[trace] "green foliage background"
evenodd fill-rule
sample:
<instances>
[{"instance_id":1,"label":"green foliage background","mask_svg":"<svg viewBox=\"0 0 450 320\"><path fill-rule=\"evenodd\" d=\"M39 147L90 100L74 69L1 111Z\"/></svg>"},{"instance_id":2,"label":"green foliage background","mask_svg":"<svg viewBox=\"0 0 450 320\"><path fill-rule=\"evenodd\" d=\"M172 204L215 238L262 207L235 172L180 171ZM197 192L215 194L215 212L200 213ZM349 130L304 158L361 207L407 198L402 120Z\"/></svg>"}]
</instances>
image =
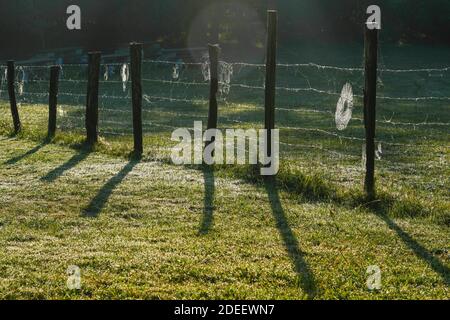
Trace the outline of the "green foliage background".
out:
<instances>
[{"instance_id":1,"label":"green foliage background","mask_svg":"<svg viewBox=\"0 0 450 320\"><path fill-rule=\"evenodd\" d=\"M16 0L0 2L0 35L6 45L1 46L0 54L3 58L57 47L80 46L92 49L100 49L135 40L148 42L160 41L168 45L185 46L191 25L199 15L210 7L209 21L205 21L204 34L209 34L213 28L219 26L219 31L235 38L235 43L245 43L247 39L239 37L248 33L240 32L244 28L250 28L255 19L265 22L265 11L269 8L278 8L280 15L280 37L286 42L302 40L306 41L333 42L343 43L361 41L361 32L367 6L371 4L381 5L383 16L383 35L387 41L398 43L415 43L450 44L450 2L446 0L381 0L374 2L366 0L226 0L132 0L80 0L76 1L62 0ZM71 4L78 4L82 10L83 31L69 32L65 26L67 16L66 9ZM241 10L243 4L249 7L257 13L249 18L248 13ZM213 10L217 3L226 9Z\"/></svg>"}]
</instances>

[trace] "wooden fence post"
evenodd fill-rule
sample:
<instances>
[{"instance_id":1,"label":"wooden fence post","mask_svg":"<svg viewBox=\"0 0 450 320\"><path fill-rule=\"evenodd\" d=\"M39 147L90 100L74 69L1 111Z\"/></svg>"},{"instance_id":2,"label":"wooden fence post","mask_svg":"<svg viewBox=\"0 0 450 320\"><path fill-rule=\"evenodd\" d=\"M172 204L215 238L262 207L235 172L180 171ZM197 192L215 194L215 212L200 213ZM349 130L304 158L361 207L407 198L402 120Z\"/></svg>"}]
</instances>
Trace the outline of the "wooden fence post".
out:
<instances>
[{"instance_id":1,"label":"wooden fence post","mask_svg":"<svg viewBox=\"0 0 450 320\"><path fill-rule=\"evenodd\" d=\"M212 129L217 129L218 117L218 105L217 96L219 88L219 82L218 78L219 70L219 62L220 48L218 44L214 45L210 44L208 46L209 51L210 71L210 91L209 108L208 117L207 130ZM215 138L213 137L210 141L205 142L205 148L215 143Z\"/></svg>"},{"instance_id":2,"label":"wooden fence post","mask_svg":"<svg viewBox=\"0 0 450 320\"><path fill-rule=\"evenodd\" d=\"M7 64L7 71L8 91L10 103L10 107L13 120L14 130L14 134L18 134L21 129L21 124L18 110L17 105L15 91L15 68L14 61L8 61Z\"/></svg>"},{"instance_id":3,"label":"wooden fence post","mask_svg":"<svg viewBox=\"0 0 450 320\"><path fill-rule=\"evenodd\" d=\"M50 74L49 97L49 107L48 130L48 138L53 138L56 132L57 108L58 86L60 70L60 66L52 66L50 70Z\"/></svg>"},{"instance_id":4,"label":"wooden fence post","mask_svg":"<svg viewBox=\"0 0 450 320\"><path fill-rule=\"evenodd\" d=\"M267 146L267 152L270 157L272 154L272 137L271 130L275 129L275 113L276 79L276 64L277 42L277 11L273 10L268 10L267 25L268 31L267 42L266 69L265 92L265 129L268 130L267 139L268 137Z\"/></svg>"},{"instance_id":5,"label":"wooden fence post","mask_svg":"<svg viewBox=\"0 0 450 320\"><path fill-rule=\"evenodd\" d=\"M86 117L85 122L86 120L87 144L95 144L98 140L98 106L99 100L98 96L99 90L100 65L101 59L101 52L90 52L89 55L88 80L87 94Z\"/></svg>"},{"instance_id":6,"label":"wooden fence post","mask_svg":"<svg viewBox=\"0 0 450 320\"><path fill-rule=\"evenodd\" d=\"M369 199L371 200L375 198L375 142L376 120L376 106L377 84L378 45L378 29L369 30L366 25L365 30L365 78L364 101L364 116L366 140L366 166L365 187L365 191Z\"/></svg>"},{"instance_id":7,"label":"wooden fence post","mask_svg":"<svg viewBox=\"0 0 450 320\"><path fill-rule=\"evenodd\" d=\"M134 151L136 155L140 156L143 152L142 120L142 81L141 77L142 61L142 55L143 45L139 43L130 43L131 70L132 92L132 105L133 123L134 145Z\"/></svg>"},{"instance_id":8,"label":"wooden fence post","mask_svg":"<svg viewBox=\"0 0 450 320\"><path fill-rule=\"evenodd\" d=\"M207 129L216 129L218 120L218 107L217 96L219 88L218 74L219 72L219 59L220 49L219 45L210 45L208 46L209 50L210 70L210 92L209 109Z\"/></svg>"}]
</instances>

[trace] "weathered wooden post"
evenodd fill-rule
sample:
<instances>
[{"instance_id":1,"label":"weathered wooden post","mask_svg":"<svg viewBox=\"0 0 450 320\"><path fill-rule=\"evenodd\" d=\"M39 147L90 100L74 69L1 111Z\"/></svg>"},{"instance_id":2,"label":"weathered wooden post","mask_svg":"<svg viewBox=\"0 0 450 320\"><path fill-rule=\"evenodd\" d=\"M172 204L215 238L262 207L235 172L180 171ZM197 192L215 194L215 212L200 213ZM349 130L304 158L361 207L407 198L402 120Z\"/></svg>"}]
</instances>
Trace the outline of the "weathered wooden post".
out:
<instances>
[{"instance_id":1,"label":"weathered wooden post","mask_svg":"<svg viewBox=\"0 0 450 320\"><path fill-rule=\"evenodd\" d=\"M271 130L275 129L275 113L276 79L276 64L277 42L277 11L273 10L269 10L267 19L268 23L267 27L268 29L267 44L266 67L265 94L265 129L268 130L267 139L268 137L267 146L268 157L272 155L272 137Z\"/></svg>"},{"instance_id":2,"label":"weathered wooden post","mask_svg":"<svg viewBox=\"0 0 450 320\"><path fill-rule=\"evenodd\" d=\"M89 55L88 80L87 94L86 117L85 121L87 137L87 144L95 144L98 140L98 106L99 100L98 96L99 92L99 83L100 71L101 53L99 52L90 52Z\"/></svg>"},{"instance_id":3,"label":"weathered wooden post","mask_svg":"<svg viewBox=\"0 0 450 320\"><path fill-rule=\"evenodd\" d=\"M141 77L142 61L142 55L143 45L139 43L131 43L130 46L131 68L132 94L132 105L133 123L134 145L134 151L136 155L140 156L143 152L142 120L142 81Z\"/></svg>"},{"instance_id":4,"label":"weathered wooden post","mask_svg":"<svg viewBox=\"0 0 450 320\"><path fill-rule=\"evenodd\" d=\"M49 108L48 131L48 138L53 138L56 132L57 110L58 85L60 70L60 66L52 66L50 70L50 74L49 97Z\"/></svg>"},{"instance_id":5,"label":"weathered wooden post","mask_svg":"<svg viewBox=\"0 0 450 320\"><path fill-rule=\"evenodd\" d=\"M377 84L378 45L378 29L369 30L366 25L365 30L365 78L364 101L364 116L366 140L366 166L365 187L365 191L369 199L375 199L375 142L376 120L376 106Z\"/></svg>"},{"instance_id":6,"label":"weathered wooden post","mask_svg":"<svg viewBox=\"0 0 450 320\"><path fill-rule=\"evenodd\" d=\"M7 64L7 71L8 91L10 103L10 107L13 120L14 129L14 133L17 134L20 132L21 128L21 124L18 110L17 105L15 91L15 68L14 61L8 61Z\"/></svg>"},{"instance_id":7,"label":"weathered wooden post","mask_svg":"<svg viewBox=\"0 0 450 320\"><path fill-rule=\"evenodd\" d=\"M207 129L216 129L218 120L218 105L217 96L219 88L218 73L219 75L219 59L220 49L219 45L213 45L209 45L210 74L210 92L209 109Z\"/></svg>"}]
</instances>

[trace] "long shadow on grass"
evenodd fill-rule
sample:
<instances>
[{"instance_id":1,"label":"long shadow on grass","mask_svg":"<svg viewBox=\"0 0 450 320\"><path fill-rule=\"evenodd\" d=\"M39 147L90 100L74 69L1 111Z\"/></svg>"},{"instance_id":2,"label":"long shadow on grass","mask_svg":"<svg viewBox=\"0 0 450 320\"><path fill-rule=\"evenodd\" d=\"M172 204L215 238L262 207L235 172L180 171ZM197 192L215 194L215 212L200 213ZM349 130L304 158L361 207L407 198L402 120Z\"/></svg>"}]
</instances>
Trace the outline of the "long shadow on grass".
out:
<instances>
[{"instance_id":1,"label":"long shadow on grass","mask_svg":"<svg viewBox=\"0 0 450 320\"><path fill-rule=\"evenodd\" d=\"M90 204L84 209L83 216L88 217L97 217L100 213L114 190L125 178L141 160L131 160L128 164L124 166L120 172L109 180L98 192L95 197L91 200Z\"/></svg>"},{"instance_id":2,"label":"long shadow on grass","mask_svg":"<svg viewBox=\"0 0 450 320\"><path fill-rule=\"evenodd\" d=\"M204 182L205 193L204 200L204 204L203 217L199 232L202 236L203 235L207 234L210 230L213 223L214 217L213 215L214 211L214 206L215 184L215 180L213 168L209 166L204 166L203 170Z\"/></svg>"},{"instance_id":3,"label":"long shadow on grass","mask_svg":"<svg viewBox=\"0 0 450 320\"><path fill-rule=\"evenodd\" d=\"M265 186L269 199L274 217L276 221L276 225L281 235L288 254L293 264L298 277L299 277L301 287L307 295L309 299L313 299L316 294L316 289L314 276L304 258L304 254L300 249L298 241L289 225L287 218L281 203L278 190L276 184L276 180L272 177L265 179Z\"/></svg>"},{"instance_id":4,"label":"long shadow on grass","mask_svg":"<svg viewBox=\"0 0 450 320\"><path fill-rule=\"evenodd\" d=\"M79 164L81 162L87 158L91 151L90 149L83 149L66 162L60 166L54 169L41 178L41 181L49 182L53 182L55 181L60 177L67 171L73 168Z\"/></svg>"},{"instance_id":5,"label":"long shadow on grass","mask_svg":"<svg viewBox=\"0 0 450 320\"><path fill-rule=\"evenodd\" d=\"M450 285L450 269L446 266L436 257L423 246L414 239L398 225L388 216L387 208L378 202L373 202L373 204L369 206L369 210L386 223L387 226L398 235L398 236L414 253L417 257L421 259L429 265L435 272L441 276L444 281L446 285Z\"/></svg>"},{"instance_id":6,"label":"long shadow on grass","mask_svg":"<svg viewBox=\"0 0 450 320\"><path fill-rule=\"evenodd\" d=\"M13 165L26 158L36 153L48 144L48 142L44 142L24 153L23 154L10 159L4 163L7 165Z\"/></svg>"}]
</instances>

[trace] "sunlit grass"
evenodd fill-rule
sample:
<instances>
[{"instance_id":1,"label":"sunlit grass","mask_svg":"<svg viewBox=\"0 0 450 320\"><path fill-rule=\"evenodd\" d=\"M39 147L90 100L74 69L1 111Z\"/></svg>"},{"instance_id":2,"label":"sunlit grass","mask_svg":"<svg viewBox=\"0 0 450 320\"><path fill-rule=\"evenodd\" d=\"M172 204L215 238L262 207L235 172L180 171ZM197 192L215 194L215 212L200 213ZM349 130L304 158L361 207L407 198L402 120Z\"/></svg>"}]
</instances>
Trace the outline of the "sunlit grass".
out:
<instances>
[{"instance_id":1,"label":"sunlit grass","mask_svg":"<svg viewBox=\"0 0 450 320\"><path fill-rule=\"evenodd\" d=\"M92 147L85 146L83 103L64 105L58 117L58 132L52 140L47 139L47 105L22 102L19 108L24 129L13 136L8 104L0 102L0 199L2 203L0 219L0 261L0 298L58 298L109 299L116 298L179 299L427 299L448 297L449 271L448 238L450 222L448 129L444 126L418 128L379 123L376 138L385 141L382 158L376 162L377 198L368 202L363 192L362 140L348 140L331 135L364 138L361 109L355 110L353 119L346 131L336 133L332 101L320 110L329 113L315 113L316 107L303 105L293 96L285 99L291 105L277 110L277 127L281 127L281 168L276 179L262 179L257 166L174 166L171 161L171 127L192 127L195 121L207 121L207 105L199 100L193 104L152 105L144 107L144 154L141 160L133 158L133 143L129 106L121 104L100 106L100 141ZM242 97L242 102L221 102L219 112L219 128L262 128L265 116L261 101L251 95ZM380 104L379 120L385 120L402 107L401 121L423 122L423 105L405 104ZM374 293L366 288L366 270L369 265L379 265L383 273L383 289ZM74 264L82 268L82 291L71 291L66 288L67 267ZM448 121L447 105L435 104L429 121Z\"/></svg>"},{"instance_id":2,"label":"sunlit grass","mask_svg":"<svg viewBox=\"0 0 450 320\"><path fill-rule=\"evenodd\" d=\"M41 298L108 299L131 298L158 299L311 299L445 299L448 295L448 228L434 223L419 215L388 218L395 212L421 212L430 208L429 204L422 204L414 199L404 200L389 190L380 193L380 202L367 203L360 194L345 195L324 178L297 168L283 168L276 183L259 179L253 167L239 167L235 170L178 167L162 162L126 160L126 152L119 157L108 155L107 149L96 152L81 148L68 148L60 144L78 144L78 138L44 145L27 139L2 137L0 141L0 197L2 204L0 220L0 262L0 298ZM366 270L369 265L379 265L382 271L383 287L379 292L366 289ZM68 265L78 265L82 272L82 289L76 292L66 288Z\"/></svg>"}]
</instances>

